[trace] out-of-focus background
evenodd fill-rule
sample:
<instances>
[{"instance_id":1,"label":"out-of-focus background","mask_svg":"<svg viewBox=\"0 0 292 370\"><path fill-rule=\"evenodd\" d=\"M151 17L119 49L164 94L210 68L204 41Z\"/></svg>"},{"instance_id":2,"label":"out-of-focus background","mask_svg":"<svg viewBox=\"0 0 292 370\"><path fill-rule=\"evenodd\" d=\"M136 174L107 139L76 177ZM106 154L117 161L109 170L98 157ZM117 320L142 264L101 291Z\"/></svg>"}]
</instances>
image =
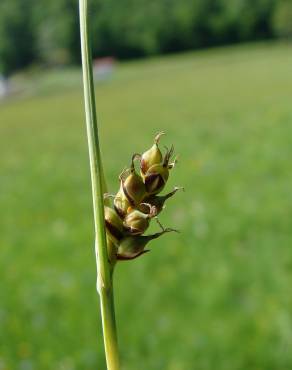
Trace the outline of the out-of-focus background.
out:
<instances>
[{"instance_id":1,"label":"out-of-focus background","mask_svg":"<svg viewBox=\"0 0 292 370\"><path fill-rule=\"evenodd\" d=\"M132 153L148 150L157 131L166 130L161 146L174 144L180 160L171 174L167 190L178 184L187 190L170 200L161 218L163 225L180 229L180 234L169 234L152 243L152 252L132 262L119 263L115 276L117 318L123 370L287 370L292 368L292 232L291 228L292 212L292 49L289 39L292 35L292 2L287 0L181 0L131 1L92 0L91 20L97 105L105 167L110 192L118 191L118 174L128 165ZM93 223L80 65L78 11L77 0L0 0L0 344L0 370L105 370L98 301L95 289L95 264L93 248Z\"/></svg>"}]
</instances>

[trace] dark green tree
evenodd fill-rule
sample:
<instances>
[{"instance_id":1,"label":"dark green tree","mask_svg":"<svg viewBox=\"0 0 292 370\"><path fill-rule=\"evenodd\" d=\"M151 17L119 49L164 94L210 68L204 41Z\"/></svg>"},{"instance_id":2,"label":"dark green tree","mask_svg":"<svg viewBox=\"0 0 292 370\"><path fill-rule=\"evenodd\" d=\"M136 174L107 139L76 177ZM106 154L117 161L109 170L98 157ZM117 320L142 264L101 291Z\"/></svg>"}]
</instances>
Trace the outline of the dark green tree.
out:
<instances>
[{"instance_id":1,"label":"dark green tree","mask_svg":"<svg viewBox=\"0 0 292 370\"><path fill-rule=\"evenodd\" d=\"M44 63L50 65L58 65L62 64L75 63L80 61L80 50L78 14L78 2L75 0L34 0L35 5L33 10L35 26L37 37L37 52L39 60Z\"/></svg>"},{"instance_id":2,"label":"dark green tree","mask_svg":"<svg viewBox=\"0 0 292 370\"><path fill-rule=\"evenodd\" d=\"M121 59L141 57L151 55L244 41L274 37L275 34L281 37L291 33L289 19L291 0L145 0L91 0L90 9L94 57L110 55ZM33 62L40 62L47 65L56 65L72 63L78 63L80 59L80 49L78 17L78 0L0 0L0 66L2 73L8 74Z\"/></svg>"},{"instance_id":3,"label":"dark green tree","mask_svg":"<svg viewBox=\"0 0 292 370\"><path fill-rule=\"evenodd\" d=\"M30 64L35 58L35 40L32 17L31 11L32 7L32 0L1 0L0 5L0 72L6 76L8 76L14 71Z\"/></svg>"}]
</instances>

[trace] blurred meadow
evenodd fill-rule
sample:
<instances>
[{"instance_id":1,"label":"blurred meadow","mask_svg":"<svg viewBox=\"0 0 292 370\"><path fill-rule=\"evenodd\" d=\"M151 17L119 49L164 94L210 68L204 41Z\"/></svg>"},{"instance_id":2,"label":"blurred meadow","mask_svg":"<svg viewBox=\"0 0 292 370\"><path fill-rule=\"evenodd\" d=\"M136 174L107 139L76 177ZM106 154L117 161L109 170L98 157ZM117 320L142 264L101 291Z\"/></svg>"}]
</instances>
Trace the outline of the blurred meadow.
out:
<instances>
[{"instance_id":1,"label":"blurred meadow","mask_svg":"<svg viewBox=\"0 0 292 370\"><path fill-rule=\"evenodd\" d=\"M184 186L187 191L178 193L168 204L160 220L166 226L178 228L181 234L169 234L151 243L151 252L135 261L119 263L115 275L115 293L120 351L124 370L287 370L292 368L292 252L291 220L292 216L291 168L292 146L292 49L290 44L258 43L186 53L118 64L111 79L96 84L98 118L100 123L103 156L110 192L118 191L118 173L128 165L132 152L141 152L151 146L154 134L161 130L168 132L161 142L166 145L174 144L180 162L172 172L167 190L176 185ZM95 289L96 272L93 245L93 228L91 194L80 68L40 73L37 82L27 81L27 94L8 98L0 104L0 210L0 370L100 370L105 368L98 299ZM158 229L154 222L152 230Z\"/></svg>"}]
</instances>

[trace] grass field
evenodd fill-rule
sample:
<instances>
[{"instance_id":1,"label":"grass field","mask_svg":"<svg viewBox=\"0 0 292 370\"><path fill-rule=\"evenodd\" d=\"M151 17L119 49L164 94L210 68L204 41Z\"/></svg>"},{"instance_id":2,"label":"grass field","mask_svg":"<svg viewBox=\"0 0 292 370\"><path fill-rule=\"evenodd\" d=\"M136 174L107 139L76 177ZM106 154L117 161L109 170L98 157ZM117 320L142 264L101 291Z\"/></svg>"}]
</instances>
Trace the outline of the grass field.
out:
<instances>
[{"instance_id":1,"label":"grass field","mask_svg":"<svg viewBox=\"0 0 292 370\"><path fill-rule=\"evenodd\" d=\"M167 226L180 228L181 234L167 235L152 243L152 252L131 263L119 263L115 277L117 316L123 370L287 370L292 368L292 170L292 47L288 45L259 44L218 49L123 64L118 67L111 81L97 85L97 102L105 167L110 191L116 191L118 187L117 175L129 162L130 155L149 147L156 132L165 130L164 144L174 143L180 160L169 181L168 190L174 185L182 185L187 189L170 201L160 220ZM54 79L51 88L38 88L36 93L26 97L8 100L0 105L0 210L0 370L105 370L98 301L95 289L92 210L80 71L68 74L68 81Z\"/></svg>"}]
</instances>

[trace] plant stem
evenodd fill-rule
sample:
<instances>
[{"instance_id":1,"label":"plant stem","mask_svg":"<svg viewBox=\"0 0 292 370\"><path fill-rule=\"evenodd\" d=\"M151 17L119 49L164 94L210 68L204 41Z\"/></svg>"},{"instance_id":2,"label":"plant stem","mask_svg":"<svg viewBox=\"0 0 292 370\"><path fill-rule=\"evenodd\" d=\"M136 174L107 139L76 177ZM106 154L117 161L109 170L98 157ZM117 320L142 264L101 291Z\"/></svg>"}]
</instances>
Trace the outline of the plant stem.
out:
<instances>
[{"instance_id":1,"label":"plant stem","mask_svg":"<svg viewBox=\"0 0 292 370\"><path fill-rule=\"evenodd\" d=\"M108 370L119 370L119 361L114 306L112 276L113 268L108 259L107 244L104 220L104 203L103 198L104 190L104 179L98 135L98 131L95 102L94 88L90 42L90 36L88 24L88 7L87 0L79 0L80 27L84 93L86 120L87 133L89 152L91 178L93 201L94 220L96 239L95 245L96 251L97 269L98 273L97 278L97 286L100 297L101 311L106 360Z\"/></svg>"}]
</instances>

